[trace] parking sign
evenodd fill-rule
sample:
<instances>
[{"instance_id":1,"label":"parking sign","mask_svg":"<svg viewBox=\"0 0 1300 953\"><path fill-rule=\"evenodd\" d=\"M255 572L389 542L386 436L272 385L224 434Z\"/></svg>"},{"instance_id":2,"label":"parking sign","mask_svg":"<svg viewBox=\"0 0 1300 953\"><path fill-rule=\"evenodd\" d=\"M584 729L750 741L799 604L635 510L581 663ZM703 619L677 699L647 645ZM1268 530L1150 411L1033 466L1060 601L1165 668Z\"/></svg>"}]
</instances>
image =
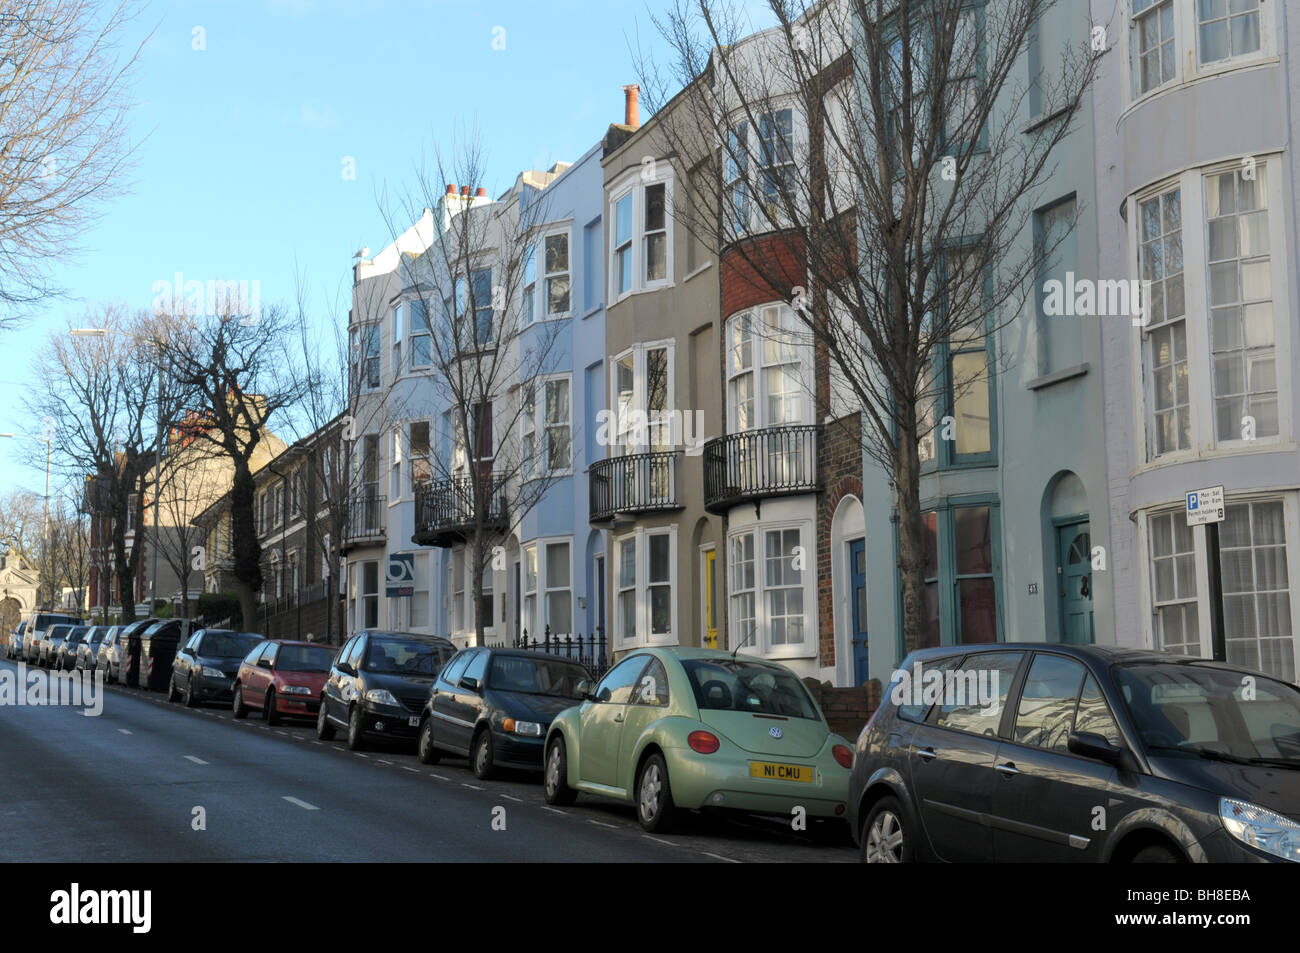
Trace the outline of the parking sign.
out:
<instances>
[{"instance_id":1,"label":"parking sign","mask_svg":"<svg viewBox=\"0 0 1300 953\"><path fill-rule=\"evenodd\" d=\"M1187 525L1191 526L1221 522L1224 518L1224 487L1220 486L1190 491L1186 492L1186 507Z\"/></svg>"}]
</instances>

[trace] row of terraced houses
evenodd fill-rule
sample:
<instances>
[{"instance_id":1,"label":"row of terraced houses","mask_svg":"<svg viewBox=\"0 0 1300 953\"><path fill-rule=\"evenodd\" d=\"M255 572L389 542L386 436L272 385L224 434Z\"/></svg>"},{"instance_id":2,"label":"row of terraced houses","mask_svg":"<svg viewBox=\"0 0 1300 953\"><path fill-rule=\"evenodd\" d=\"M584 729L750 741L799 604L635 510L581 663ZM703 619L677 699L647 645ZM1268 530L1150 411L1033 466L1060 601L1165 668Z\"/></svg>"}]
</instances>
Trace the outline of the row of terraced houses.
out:
<instances>
[{"instance_id":1,"label":"row of terraced houses","mask_svg":"<svg viewBox=\"0 0 1300 953\"><path fill-rule=\"evenodd\" d=\"M895 505L889 476L864 449L858 411L822 349L796 335L792 299L757 282L740 254L798 255L790 235L742 227L734 242L704 243L683 221L699 182L716 171L718 142L674 150L659 133L667 115L692 103L689 87L642 125L634 86L625 88L624 117L578 159L523 174L495 199L476 183L441 183L446 195L379 252L355 263L349 323L354 401L330 432L352 461L352 496L338 568L303 555L271 578L278 598L339 571L344 632L373 626L500 643L547 636L600 636L610 655L649 645L738 647L839 687L886 677L904 654ZM1296 200L1299 85L1288 59L1299 47L1286 4L1258 0L1095 0L1053 5L1035 32L1021 72L1030 94L1013 104L1026 137L1051 120L1032 81L1062 43L1087 43L1100 23L1109 46L1096 84L1019 241L1052 250L1022 311L985 336L950 342L937 369L958 438L926 440L921 485L929 547L928 644L1024 640L1111 643L1210 654L1211 594L1205 528L1186 525L1185 491L1223 484L1227 500L1220 555L1229 660L1295 679L1297 586L1289 571L1300 542L1300 447L1297 443ZM1059 315L1047 306L1045 288L1077 279L1150 281L1149 321ZM729 177L777 175L826 135L795 100L759 118L752 161ZM470 324L472 369L492 350L513 350L491 389L467 406L447 385L436 339L442 315ZM468 285L434 301L438 258L468 260ZM485 523L499 538L476 586L473 542ZM465 216L479 222L474 247L448 248ZM275 479L265 479L273 506L310 517L310 506L276 500ZM970 24L978 43L987 20L985 3L970 3ZM487 507L466 507L467 486L488 495Z\"/></svg>"}]
</instances>

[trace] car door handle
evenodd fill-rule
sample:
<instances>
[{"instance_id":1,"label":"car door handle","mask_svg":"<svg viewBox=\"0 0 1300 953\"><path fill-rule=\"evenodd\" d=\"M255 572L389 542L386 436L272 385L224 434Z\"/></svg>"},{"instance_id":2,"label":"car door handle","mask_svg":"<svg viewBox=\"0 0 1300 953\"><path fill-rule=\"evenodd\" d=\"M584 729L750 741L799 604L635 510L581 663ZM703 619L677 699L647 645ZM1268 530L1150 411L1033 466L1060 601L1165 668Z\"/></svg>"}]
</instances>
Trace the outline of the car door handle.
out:
<instances>
[{"instance_id":1,"label":"car door handle","mask_svg":"<svg viewBox=\"0 0 1300 953\"><path fill-rule=\"evenodd\" d=\"M613 721L617 723L623 723L625 714L621 712L615 716L614 715Z\"/></svg>"},{"instance_id":2,"label":"car door handle","mask_svg":"<svg viewBox=\"0 0 1300 953\"><path fill-rule=\"evenodd\" d=\"M1005 776L1014 776L1020 773L1013 762L1005 762L1007 763L997 765L995 770Z\"/></svg>"},{"instance_id":3,"label":"car door handle","mask_svg":"<svg viewBox=\"0 0 1300 953\"><path fill-rule=\"evenodd\" d=\"M931 747L925 747L917 750L916 754L920 757L926 760L932 760L938 757L937 752Z\"/></svg>"}]
</instances>

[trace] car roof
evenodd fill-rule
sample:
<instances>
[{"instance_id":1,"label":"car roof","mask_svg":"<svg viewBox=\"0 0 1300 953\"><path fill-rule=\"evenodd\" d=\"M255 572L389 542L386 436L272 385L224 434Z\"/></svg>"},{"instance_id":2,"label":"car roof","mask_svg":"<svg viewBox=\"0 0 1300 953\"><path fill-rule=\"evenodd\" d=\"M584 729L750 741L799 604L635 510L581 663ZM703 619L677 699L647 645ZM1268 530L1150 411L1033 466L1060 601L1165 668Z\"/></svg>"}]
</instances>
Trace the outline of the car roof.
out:
<instances>
[{"instance_id":1,"label":"car roof","mask_svg":"<svg viewBox=\"0 0 1300 953\"><path fill-rule=\"evenodd\" d=\"M535 650L509 647L484 646L494 655L509 657L538 658L572 663L585 666L581 659L554 653L549 653ZM477 647L468 647L472 649Z\"/></svg>"},{"instance_id":2,"label":"car roof","mask_svg":"<svg viewBox=\"0 0 1300 953\"><path fill-rule=\"evenodd\" d=\"M663 646L629 652L628 656L649 651L660 653L673 657L681 661L693 659L705 659L710 660L733 659L773 665L786 668L780 661L767 659L747 653L742 649L738 654L728 650L686 646Z\"/></svg>"},{"instance_id":3,"label":"car roof","mask_svg":"<svg viewBox=\"0 0 1300 953\"><path fill-rule=\"evenodd\" d=\"M367 635L394 637L406 640L420 641L432 644L442 644L454 647L454 643L444 637L430 634L377 629L363 629L354 634L358 636Z\"/></svg>"},{"instance_id":4,"label":"car roof","mask_svg":"<svg viewBox=\"0 0 1300 953\"><path fill-rule=\"evenodd\" d=\"M310 642L303 640L275 639L266 639L265 641L273 642L278 645L300 646L321 647L331 649L338 647L322 642Z\"/></svg>"}]
</instances>

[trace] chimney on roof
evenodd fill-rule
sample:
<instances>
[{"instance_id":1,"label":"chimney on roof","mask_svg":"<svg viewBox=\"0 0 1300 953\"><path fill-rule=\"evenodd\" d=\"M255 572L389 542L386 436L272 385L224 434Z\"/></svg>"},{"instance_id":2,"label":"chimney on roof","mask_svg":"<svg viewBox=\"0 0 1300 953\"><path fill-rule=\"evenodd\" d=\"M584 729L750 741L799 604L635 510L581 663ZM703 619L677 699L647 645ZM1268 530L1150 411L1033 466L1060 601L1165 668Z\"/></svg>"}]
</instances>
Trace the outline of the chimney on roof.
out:
<instances>
[{"instance_id":1,"label":"chimney on roof","mask_svg":"<svg viewBox=\"0 0 1300 953\"><path fill-rule=\"evenodd\" d=\"M461 197L469 197L471 193L471 186L465 185L461 187Z\"/></svg>"},{"instance_id":2,"label":"chimney on roof","mask_svg":"<svg viewBox=\"0 0 1300 953\"><path fill-rule=\"evenodd\" d=\"M448 184L446 188L446 195L453 196L457 194L457 186L454 184Z\"/></svg>"},{"instance_id":3,"label":"chimney on roof","mask_svg":"<svg viewBox=\"0 0 1300 953\"><path fill-rule=\"evenodd\" d=\"M476 197L480 197L483 198L487 197L487 191L485 187L479 186L475 193Z\"/></svg>"},{"instance_id":4,"label":"chimney on roof","mask_svg":"<svg viewBox=\"0 0 1300 953\"><path fill-rule=\"evenodd\" d=\"M622 86L625 93L625 117L624 124L634 129L639 128L639 85L633 84Z\"/></svg>"}]
</instances>

